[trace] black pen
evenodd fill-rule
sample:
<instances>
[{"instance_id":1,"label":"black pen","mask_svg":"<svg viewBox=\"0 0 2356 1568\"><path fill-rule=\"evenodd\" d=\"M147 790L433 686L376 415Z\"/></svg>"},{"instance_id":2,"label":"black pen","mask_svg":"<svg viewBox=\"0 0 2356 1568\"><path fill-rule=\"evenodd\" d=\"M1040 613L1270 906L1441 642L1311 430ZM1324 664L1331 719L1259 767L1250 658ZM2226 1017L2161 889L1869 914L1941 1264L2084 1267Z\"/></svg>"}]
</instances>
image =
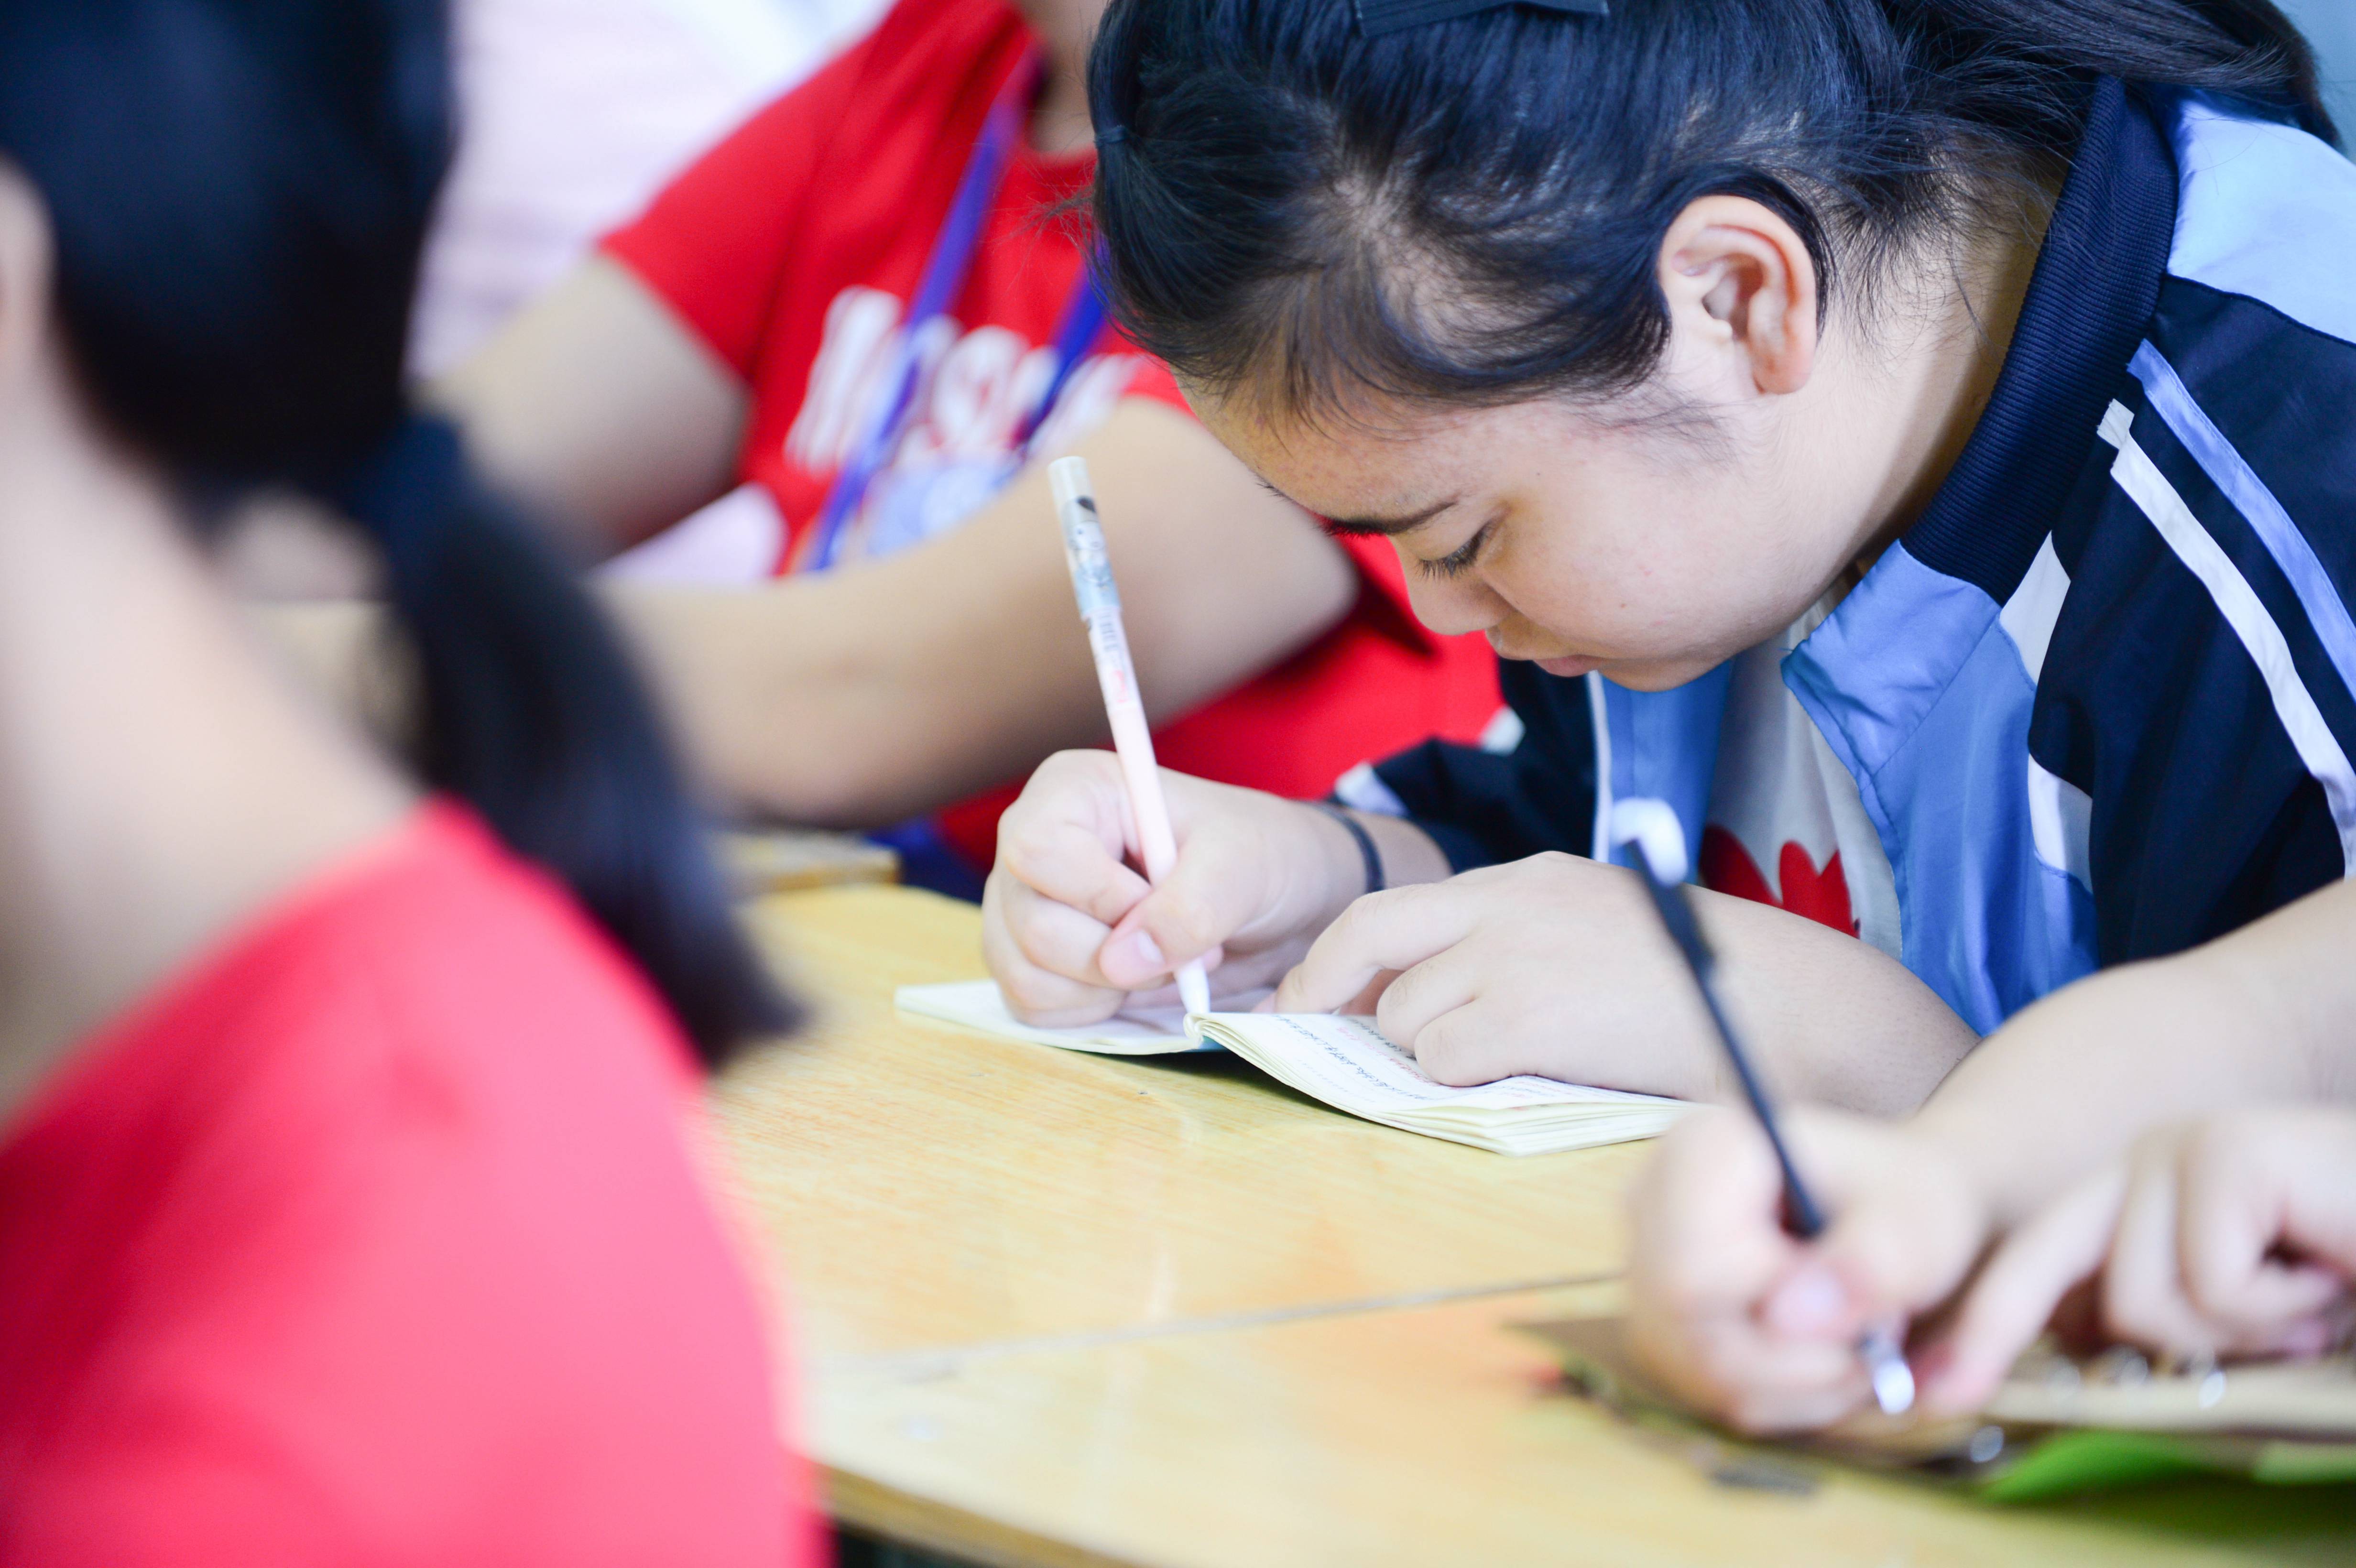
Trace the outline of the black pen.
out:
<instances>
[{"instance_id":1,"label":"black pen","mask_svg":"<svg viewBox=\"0 0 2356 1568\"><path fill-rule=\"evenodd\" d=\"M1672 807L1655 799L1633 799L1614 803L1609 818L1613 847L1633 846L1640 876L1663 923L1688 968L1747 1100L1772 1149L1783 1177L1788 1229L1803 1241L1814 1241L1826 1230L1826 1219L1794 1163L1769 1098L1726 1013L1713 980L1714 959L1683 890L1687 858L1683 830ZM1915 1381L1894 1332L1885 1326L1868 1328L1858 1348L1867 1366L1877 1404L1886 1414L1898 1415L1912 1407Z\"/></svg>"}]
</instances>

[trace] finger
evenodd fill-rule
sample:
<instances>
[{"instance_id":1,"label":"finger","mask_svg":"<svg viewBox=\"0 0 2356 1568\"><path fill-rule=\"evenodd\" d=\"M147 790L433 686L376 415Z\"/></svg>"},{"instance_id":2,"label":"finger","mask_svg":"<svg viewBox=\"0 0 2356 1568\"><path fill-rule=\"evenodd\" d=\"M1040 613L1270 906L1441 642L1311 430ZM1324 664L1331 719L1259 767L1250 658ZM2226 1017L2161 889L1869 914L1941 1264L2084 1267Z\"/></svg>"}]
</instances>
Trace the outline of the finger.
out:
<instances>
[{"instance_id":1,"label":"finger","mask_svg":"<svg viewBox=\"0 0 2356 1568\"><path fill-rule=\"evenodd\" d=\"M1128 914L1151 890L1145 879L1123 861L1117 815L1108 823L1105 812L1089 810L1090 801L1076 797L1055 801L1054 815L1035 810L1016 823L1012 812L1001 825L996 869L1047 899L1076 908L1108 928Z\"/></svg>"},{"instance_id":2,"label":"finger","mask_svg":"<svg viewBox=\"0 0 2356 1568\"><path fill-rule=\"evenodd\" d=\"M998 922L1029 964L1045 971L1093 987L1117 989L1097 966L1096 956L1108 932L1108 926L1080 909L1054 901L1009 879L1000 900L1001 916Z\"/></svg>"},{"instance_id":3,"label":"finger","mask_svg":"<svg viewBox=\"0 0 2356 1568\"><path fill-rule=\"evenodd\" d=\"M2187 1300L2222 1349L2247 1355L2276 1352L2312 1338L2312 1321L2344 1294L2344 1282L2330 1269L2281 1264L2274 1254L2291 1227L2291 1200L2306 1171L2305 1151L2295 1139L2286 1145L2265 1118L2229 1117L2205 1124L2186 1136L2179 1160L2179 1269Z\"/></svg>"},{"instance_id":4,"label":"finger","mask_svg":"<svg viewBox=\"0 0 2356 1568\"><path fill-rule=\"evenodd\" d=\"M1934 1353L1922 1359L1936 1370L1925 1377L1922 1393L1926 1407L1951 1413L1976 1411L1986 1403L2022 1352L2036 1339L2065 1295L2101 1266L2125 1200L2128 1178L2124 1165L2114 1165L2087 1179L2013 1232L1983 1267Z\"/></svg>"},{"instance_id":5,"label":"finger","mask_svg":"<svg viewBox=\"0 0 2356 1568\"><path fill-rule=\"evenodd\" d=\"M1457 945L1404 971L1378 971L1394 976L1381 990L1374 1013L1385 1036L1417 1056L1420 1065L1439 1082L1454 1084L1483 1083L1504 1074L1467 1077L1461 1075L1474 1052L1464 1050L1479 1040L1466 1026L1479 1023L1463 1016L1479 996L1478 967L1464 945Z\"/></svg>"},{"instance_id":6,"label":"finger","mask_svg":"<svg viewBox=\"0 0 2356 1568\"><path fill-rule=\"evenodd\" d=\"M1114 1013L1125 998L1119 990L1046 969L1030 959L1012 927L1023 917L1009 917L1008 905L1026 902L1085 922L1086 917L1066 906L1050 903L995 870L984 886L983 957L1011 1011L1020 1019L1045 1027L1070 1027L1099 1021Z\"/></svg>"},{"instance_id":7,"label":"finger","mask_svg":"<svg viewBox=\"0 0 2356 1568\"><path fill-rule=\"evenodd\" d=\"M1208 971L1215 971L1226 957L1221 940L1246 918L1235 907L1198 898L1197 879L1173 876L1173 882L1152 891L1109 933L1096 955L1096 965L1110 980L1135 990L1168 983L1179 968L1189 963L1201 963Z\"/></svg>"},{"instance_id":8,"label":"finger","mask_svg":"<svg viewBox=\"0 0 2356 1568\"><path fill-rule=\"evenodd\" d=\"M1376 1016L1384 1034L1414 1054L1420 1068L1437 1083L1459 1088L1494 1083L1515 1074L1505 1052L1505 1034L1494 1019L1494 1010L1476 1001L1451 1010L1408 1034L1387 1019L1380 1004ZM1386 1005L1399 987L1396 980L1383 999Z\"/></svg>"},{"instance_id":9,"label":"finger","mask_svg":"<svg viewBox=\"0 0 2356 1568\"><path fill-rule=\"evenodd\" d=\"M2180 1356L2211 1353L2219 1347L2185 1294L2179 1246L2179 1140L2170 1136L2143 1140L2130 1157L2130 1181L2101 1278L2104 1329L2115 1339Z\"/></svg>"},{"instance_id":10,"label":"finger","mask_svg":"<svg viewBox=\"0 0 2356 1568\"><path fill-rule=\"evenodd\" d=\"M1185 963L1199 961L1215 967L1223 960L1225 944L1261 914L1269 896L1264 843L1240 823L1213 817L1196 823L1181 843L1175 866L1116 924L1098 960L1108 978L1132 986L1166 976Z\"/></svg>"},{"instance_id":11,"label":"finger","mask_svg":"<svg viewBox=\"0 0 2356 1568\"><path fill-rule=\"evenodd\" d=\"M1396 889L1355 900L1315 942L1278 989L1277 1009L1289 1012L1333 1012L1361 994L1386 970L1407 971L1465 939L1480 905L1479 894L1451 882Z\"/></svg>"},{"instance_id":12,"label":"finger","mask_svg":"<svg viewBox=\"0 0 2356 1568\"><path fill-rule=\"evenodd\" d=\"M2310 1108L2274 1118L2288 1137L2276 1143L2277 1168L2283 1173L2284 1201L2281 1240L2289 1250L2328 1268L2343 1279L2356 1281L2356 1120L2340 1109Z\"/></svg>"}]
</instances>

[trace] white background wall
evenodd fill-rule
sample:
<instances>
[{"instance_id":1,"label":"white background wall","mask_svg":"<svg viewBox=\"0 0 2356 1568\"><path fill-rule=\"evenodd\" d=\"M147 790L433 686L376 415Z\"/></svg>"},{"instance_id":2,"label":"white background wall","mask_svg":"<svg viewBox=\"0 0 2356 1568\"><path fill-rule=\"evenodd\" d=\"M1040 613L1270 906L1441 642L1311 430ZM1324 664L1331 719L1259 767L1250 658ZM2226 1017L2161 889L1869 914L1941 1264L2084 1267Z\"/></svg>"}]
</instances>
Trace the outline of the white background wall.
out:
<instances>
[{"instance_id":1,"label":"white background wall","mask_svg":"<svg viewBox=\"0 0 2356 1568\"><path fill-rule=\"evenodd\" d=\"M431 376L462 358L518 306L562 276L602 231L629 217L670 175L754 110L818 65L881 12L884 0L457 0L454 8L462 139L427 253L412 345L412 369Z\"/></svg>"}]
</instances>

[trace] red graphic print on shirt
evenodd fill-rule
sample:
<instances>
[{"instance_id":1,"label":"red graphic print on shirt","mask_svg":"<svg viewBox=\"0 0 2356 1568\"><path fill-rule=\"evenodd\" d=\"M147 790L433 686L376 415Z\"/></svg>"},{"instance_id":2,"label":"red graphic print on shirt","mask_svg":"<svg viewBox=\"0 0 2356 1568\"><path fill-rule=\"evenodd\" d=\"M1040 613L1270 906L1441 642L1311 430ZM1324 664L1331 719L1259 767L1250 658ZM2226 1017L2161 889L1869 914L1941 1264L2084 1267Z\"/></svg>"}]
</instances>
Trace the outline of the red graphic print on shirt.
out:
<instances>
[{"instance_id":1,"label":"red graphic print on shirt","mask_svg":"<svg viewBox=\"0 0 2356 1568\"><path fill-rule=\"evenodd\" d=\"M1787 840L1781 848L1778 868L1781 899L1733 834L1714 824L1705 827L1700 852L1701 881L1712 890L1783 908L1853 936L1860 930L1852 913L1847 881L1837 849L1820 870L1801 845Z\"/></svg>"}]
</instances>

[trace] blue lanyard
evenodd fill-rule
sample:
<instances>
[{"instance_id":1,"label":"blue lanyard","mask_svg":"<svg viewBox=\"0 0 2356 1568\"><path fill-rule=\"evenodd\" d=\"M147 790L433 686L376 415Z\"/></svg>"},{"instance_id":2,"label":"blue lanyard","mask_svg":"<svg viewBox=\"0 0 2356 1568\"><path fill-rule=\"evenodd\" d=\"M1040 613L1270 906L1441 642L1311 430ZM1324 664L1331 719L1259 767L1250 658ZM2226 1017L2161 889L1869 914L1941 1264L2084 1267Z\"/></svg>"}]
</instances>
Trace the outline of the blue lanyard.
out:
<instances>
[{"instance_id":1,"label":"blue lanyard","mask_svg":"<svg viewBox=\"0 0 2356 1568\"><path fill-rule=\"evenodd\" d=\"M920 368L918 345L923 326L946 313L963 286L1013 147L1023 130L1041 67L1035 55L1016 69L994 101L926 263L896 348L895 361L883 383L890 392L830 487L819 518L808 565L819 571L833 565L842 537L870 486L894 452L913 411ZM1067 386L1078 363L1101 332L1105 311L1087 264L1063 315L1054 345L1054 369L1045 390L1020 424L1015 455L1018 462Z\"/></svg>"}]
</instances>

